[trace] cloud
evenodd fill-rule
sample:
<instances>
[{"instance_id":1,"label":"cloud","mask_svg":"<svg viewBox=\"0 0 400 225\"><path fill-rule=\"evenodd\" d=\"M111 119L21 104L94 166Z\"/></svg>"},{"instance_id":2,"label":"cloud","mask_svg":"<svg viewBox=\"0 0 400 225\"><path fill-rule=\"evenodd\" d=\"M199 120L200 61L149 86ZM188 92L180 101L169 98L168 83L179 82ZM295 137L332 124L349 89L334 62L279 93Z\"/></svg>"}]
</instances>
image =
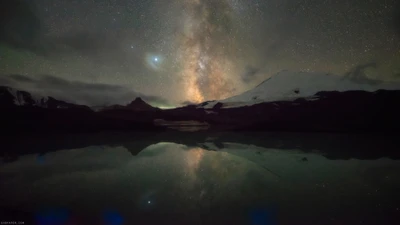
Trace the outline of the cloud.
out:
<instances>
[{"instance_id":1,"label":"cloud","mask_svg":"<svg viewBox=\"0 0 400 225\"><path fill-rule=\"evenodd\" d=\"M197 103L189 101L185 101L180 104L183 106L196 105L197 105Z\"/></svg>"},{"instance_id":2,"label":"cloud","mask_svg":"<svg viewBox=\"0 0 400 225\"><path fill-rule=\"evenodd\" d=\"M36 81L35 80L26 76L17 74L12 74L7 76L9 77L9 78L15 81L20 82L24 82L28 83Z\"/></svg>"},{"instance_id":3,"label":"cloud","mask_svg":"<svg viewBox=\"0 0 400 225\"><path fill-rule=\"evenodd\" d=\"M12 82L11 84L10 80L3 77L0 77L0 86L11 86Z\"/></svg>"},{"instance_id":4,"label":"cloud","mask_svg":"<svg viewBox=\"0 0 400 225\"><path fill-rule=\"evenodd\" d=\"M242 74L241 78L242 76L242 81L246 83L248 83L252 81L258 73L260 70L260 69L252 67L253 66L248 66L245 68L245 72Z\"/></svg>"},{"instance_id":5,"label":"cloud","mask_svg":"<svg viewBox=\"0 0 400 225\"><path fill-rule=\"evenodd\" d=\"M126 104L138 97L155 106L168 106L171 104L165 99L158 96L147 95L137 92L125 86L119 85L101 84L89 83L77 81L71 81L50 75L41 75L37 80L23 75L10 75L1 77L0 84L8 85L21 90L25 90L34 94L45 96L51 96L58 99L74 103L92 106L99 106L115 104Z\"/></svg>"},{"instance_id":6,"label":"cloud","mask_svg":"<svg viewBox=\"0 0 400 225\"><path fill-rule=\"evenodd\" d=\"M0 42L15 48L20 49L25 49L37 53L43 53L44 48L42 48L42 35L43 27L35 11L35 9L31 1L23 0L2 0L0 3Z\"/></svg>"},{"instance_id":7,"label":"cloud","mask_svg":"<svg viewBox=\"0 0 400 225\"><path fill-rule=\"evenodd\" d=\"M374 85L381 83L383 81L371 79L367 76L365 71L370 68L375 69L379 66L378 65L376 62L369 62L371 63L361 64L356 66L351 70L345 74L344 79L349 79L355 82L359 83L363 83L367 84Z\"/></svg>"},{"instance_id":8,"label":"cloud","mask_svg":"<svg viewBox=\"0 0 400 225\"><path fill-rule=\"evenodd\" d=\"M397 7L395 11L394 18L394 27L397 33L400 35L400 3L397 3Z\"/></svg>"},{"instance_id":9,"label":"cloud","mask_svg":"<svg viewBox=\"0 0 400 225\"><path fill-rule=\"evenodd\" d=\"M70 31L59 36L50 36L46 34L48 32L37 12L35 8L34 1L22 0L0 0L0 42L12 48L26 50L42 56L57 55L68 53L75 53L92 56L104 56L109 60L124 57L121 53L119 46L121 42L121 34L116 30L112 32L96 31Z\"/></svg>"}]
</instances>

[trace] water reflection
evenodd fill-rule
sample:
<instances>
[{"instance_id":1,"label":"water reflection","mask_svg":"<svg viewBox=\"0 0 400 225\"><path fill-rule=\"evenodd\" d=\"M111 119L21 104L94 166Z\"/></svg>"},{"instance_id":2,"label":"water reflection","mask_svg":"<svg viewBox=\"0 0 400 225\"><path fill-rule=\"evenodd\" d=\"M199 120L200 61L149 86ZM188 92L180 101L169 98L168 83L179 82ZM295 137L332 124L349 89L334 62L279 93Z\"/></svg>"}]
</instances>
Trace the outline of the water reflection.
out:
<instances>
[{"instance_id":1,"label":"water reflection","mask_svg":"<svg viewBox=\"0 0 400 225\"><path fill-rule=\"evenodd\" d=\"M222 149L212 143L204 143L194 146L164 142L149 145L133 156L126 145L114 146L91 146L83 148L56 151L43 154L28 154L20 156L18 160L1 165L0 170L0 207L28 212L41 212L45 209L65 209L77 218L98 218L90 222L102 221L108 224L172 224L170 222L194 224L336 224L340 221L344 224L392 224L388 221L399 215L398 191L400 187L400 161L384 158L372 160L331 160L321 153L315 152L305 152L298 149L284 150L232 142L221 142Z\"/></svg>"}]
</instances>

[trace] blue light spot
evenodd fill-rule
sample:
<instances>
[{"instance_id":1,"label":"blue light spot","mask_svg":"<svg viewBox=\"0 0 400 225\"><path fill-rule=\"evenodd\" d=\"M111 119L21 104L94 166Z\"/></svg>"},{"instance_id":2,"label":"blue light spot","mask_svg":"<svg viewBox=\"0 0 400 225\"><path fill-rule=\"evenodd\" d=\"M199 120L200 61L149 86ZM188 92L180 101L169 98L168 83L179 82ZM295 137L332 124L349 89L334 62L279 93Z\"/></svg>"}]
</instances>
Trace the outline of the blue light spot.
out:
<instances>
[{"instance_id":1,"label":"blue light spot","mask_svg":"<svg viewBox=\"0 0 400 225\"><path fill-rule=\"evenodd\" d=\"M155 62L158 62L158 58L156 56L154 59Z\"/></svg>"},{"instance_id":2,"label":"blue light spot","mask_svg":"<svg viewBox=\"0 0 400 225\"><path fill-rule=\"evenodd\" d=\"M59 209L55 208L55 209L44 210L37 213L36 214L36 218L37 224L42 225L61 225L65 224L68 220L69 218L69 214L67 210L65 209Z\"/></svg>"},{"instance_id":3,"label":"blue light spot","mask_svg":"<svg viewBox=\"0 0 400 225\"><path fill-rule=\"evenodd\" d=\"M114 211L108 211L104 213L103 219L105 224L108 225L119 225L123 224L123 218L118 212Z\"/></svg>"},{"instance_id":4,"label":"blue light spot","mask_svg":"<svg viewBox=\"0 0 400 225\"><path fill-rule=\"evenodd\" d=\"M276 212L274 209L266 209L260 208L258 209L252 210L250 213L251 224L254 225L277 225Z\"/></svg>"}]
</instances>

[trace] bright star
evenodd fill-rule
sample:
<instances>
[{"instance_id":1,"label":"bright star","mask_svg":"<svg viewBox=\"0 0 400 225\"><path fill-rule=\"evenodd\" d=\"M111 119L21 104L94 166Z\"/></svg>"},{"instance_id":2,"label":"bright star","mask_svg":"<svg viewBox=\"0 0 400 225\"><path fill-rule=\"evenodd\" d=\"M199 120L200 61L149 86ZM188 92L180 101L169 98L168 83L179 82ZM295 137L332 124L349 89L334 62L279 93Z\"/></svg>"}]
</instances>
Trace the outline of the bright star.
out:
<instances>
[{"instance_id":1,"label":"bright star","mask_svg":"<svg viewBox=\"0 0 400 225\"><path fill-rule=\"evenodd\" d=\"M152 203L150 202L152 201L148 201L148 204Z\"/></svg>"},{"instance_id":2,"label":"bright star","mask_svg":"<svg viewBox=\"0 0 400 225\"><path fill-rule=\"evenodd\" d=\"M164 57L161 55L154 53L147 53L145 57L146 57L146 62L149 67L150 68L157 71L161 69L164 63Z\"/></svg>"}]
</instances>

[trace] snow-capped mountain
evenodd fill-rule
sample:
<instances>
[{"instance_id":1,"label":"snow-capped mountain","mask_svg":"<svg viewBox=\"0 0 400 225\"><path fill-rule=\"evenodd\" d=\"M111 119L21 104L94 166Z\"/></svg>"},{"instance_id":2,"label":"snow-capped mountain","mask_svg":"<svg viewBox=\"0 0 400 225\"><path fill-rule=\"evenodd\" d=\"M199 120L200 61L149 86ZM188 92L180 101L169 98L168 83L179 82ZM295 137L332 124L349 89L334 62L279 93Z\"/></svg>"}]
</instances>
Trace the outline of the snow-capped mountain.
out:
<instances>
[{"instance_id":1,"label":"snow-capped mountain","mask_svg":"<svg viewBox=\"0 0 400 225\"><path fill-rule=\"evenodd\" d=\"M23 91L18 90L13 88L4 86L0 86L0 102L1 102L3 106L30 106L47 107L48 97L32 96L29 92Z\"/></svg>"},{"instance_id":2,"label":"snow-capped mountain","mask_svg":"<svg viewBox=\"0 0 400 225\"><path fill-rule=\"evenodd\" d=\"M400 90L400 83L383 82L365 79L352 79L348 77L343 77L327 73L311 72L299 72L281 71L252 89L239 95L234 96L220 101L215 101L204 103L200 106L206 108L212 108L219 102L223 103L224 108L245 106L264 102L283 101L290 101L299 98L303 98L314 99L319 97L314 94L323 91L338 91L340 92L354 90L359 90L371 92L382 89L387 90Z\"/></svg>"},{"instance_id":3,"label":"snow-capped mountain","mask_svg":"<svg viewBox=\"0 0 400 225\"><path fill-rule=\"evenodd\" d=\"M24 106L44 108L53 109L61 109L78 108L82 108L89 109L89 107L81 105L78 105L59 100L51 97L35 96L28 92L15 89L10 87L4 86L0 86L0 107L2 108L7 107Z\"/></svg>"}]
</instances>

